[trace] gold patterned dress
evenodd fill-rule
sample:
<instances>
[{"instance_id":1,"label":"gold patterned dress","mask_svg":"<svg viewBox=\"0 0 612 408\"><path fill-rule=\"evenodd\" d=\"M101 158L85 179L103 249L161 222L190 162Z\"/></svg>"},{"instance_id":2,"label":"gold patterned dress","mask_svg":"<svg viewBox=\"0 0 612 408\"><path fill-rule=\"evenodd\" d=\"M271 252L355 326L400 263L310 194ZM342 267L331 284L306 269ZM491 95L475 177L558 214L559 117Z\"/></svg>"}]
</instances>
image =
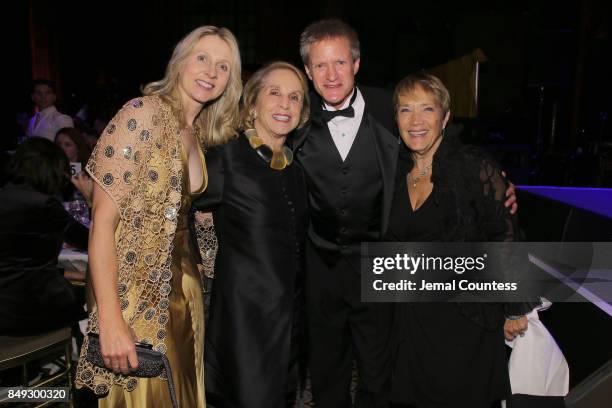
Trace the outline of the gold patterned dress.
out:
<instances>
[{"instance_id":1,"label":"gold patterned dress","mask_svg":"<svg viewBox=\"0 0 612 408\"><path fill-rule=\"evenodd\" d=\"M199 151L203 175L203 184L196 192L190 192L189 170L178 127L167 105L159 97L145 97L128 103L112 121L97 145L87 170L119 206L120 223L116 233L117 252L119 267L118 290L124 320L133 328L139 341L151 344L155 350L165 353L170 363L179 407L205 407L204 374L203 370L204 314L201 279L189 242L188 215L193 197L205 190L208 182L203 152ZM88 343L86 339L82 349L76 377L76 387L86 386L104 398L99 400L99 407L171 407L171 401L166 378L136 378L119 374L92 365L84 359ZM88 332L98 332L97 307L92 303ZM117 136L124 124L127 131ZM135 153L140 153L140 160L134 161ZM115 159L115 153L122 155L121 159ZM125 174L138 175L131 179Z\"/></svg>"},{"instance_id":2,"label":"gold patterned dress","mask_svg":"<svg viewBox=\"0 0 612 408\"><path fill-rule=\"evenodd\" d=\"M203 184L196 192L189 194L190 183L187 162L183 154L184 192L178 216L177 225L171 256L172 263L170 268L172 272L169 313L166 342L167 350L166 355L170 362L179 407L205 407L203 366L204 322L203 296L200 274L192 254L189 242L188 215L193 197L202 193L207 185L205 165L202 169L204 177ZM146 406L170 407L170 397L166 381L158 378L140 379L134 391L126 392L120 387L116 386L111 389L108 397L100 400L99 408L125 407L129 408L142 406L142 401L147 401ZM200 154L202 164L204 159Z\"/></svg>"}]
</instances>

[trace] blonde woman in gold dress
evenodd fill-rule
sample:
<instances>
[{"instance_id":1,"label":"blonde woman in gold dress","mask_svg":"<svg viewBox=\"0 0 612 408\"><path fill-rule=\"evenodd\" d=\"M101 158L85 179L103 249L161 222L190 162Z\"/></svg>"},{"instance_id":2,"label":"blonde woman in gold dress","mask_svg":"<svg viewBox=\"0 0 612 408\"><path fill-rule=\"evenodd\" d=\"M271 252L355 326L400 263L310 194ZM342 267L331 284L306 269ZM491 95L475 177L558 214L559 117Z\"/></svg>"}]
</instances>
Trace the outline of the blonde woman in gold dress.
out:
<instances>
[{"instance_id":1,"label":"blonde woman in gold dress","mask_svg":"<svg viewBox=\"0 0 612 408\"><path fill-rule=\"evenodd\" d=\"M145 86L143 97L128 102L108 125L98 143L86 168L95 182L93 197L93 217L89 244L90 280L96 300L91 306L88 333L99 333L105 368L95 367L85 360L88 341L83 344L76 379L77 387L88 387L101 397L99 407L170 407L171 401L166 378L136 378L129 374L138 363L134 342L149 343L153 349L166 354L170 363L178 401L181 407L205 407L203 364L204 325L201 280L190 249L187 217L192 198L206 189L208 180L202 147L224 143L233 135L238 123L238 104L242 88L240 77L240 57L235 37L226 29L205 25L194 30L181 40L175 48L163 79Z\"/></svg>"}]
</instances>

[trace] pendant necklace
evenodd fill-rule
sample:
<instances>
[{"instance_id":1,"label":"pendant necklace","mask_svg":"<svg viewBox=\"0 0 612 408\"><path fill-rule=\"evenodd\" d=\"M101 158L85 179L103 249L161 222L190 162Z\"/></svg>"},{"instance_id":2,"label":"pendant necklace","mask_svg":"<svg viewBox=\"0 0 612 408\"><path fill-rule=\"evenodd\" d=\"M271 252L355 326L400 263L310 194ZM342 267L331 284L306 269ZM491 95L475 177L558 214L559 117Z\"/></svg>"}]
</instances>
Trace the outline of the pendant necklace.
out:
<instances>
[{"instance_id":1,"label":"pendant necklace","mask_svg":"<svg viewBox=\"0 0 612 408\"><path fill-rule=\"evenodd\" d=\"M282 170L288 166L293 162L293 153L291 149L284 145L280 151L273 151L269 146L264 143L262 138L257 135L255 129L246 129L244 132L251 146L257 153L259 157L273 169L278 170Z\"/></svg>"},{"instance_id":2,"label":"pendant necklace","mask_svg":"<svg viewBox=\"0 0 612 408\"><path fill-rule=\"evenodd\" d=\"M417 184L418 181L428 173L432 166L432 164L430 164L426 166L421 170L420 170L417 176L413 176L409 173L408 175L409 183L411 179L413 188L416 188Z\"/></svg>"}]
</instances>

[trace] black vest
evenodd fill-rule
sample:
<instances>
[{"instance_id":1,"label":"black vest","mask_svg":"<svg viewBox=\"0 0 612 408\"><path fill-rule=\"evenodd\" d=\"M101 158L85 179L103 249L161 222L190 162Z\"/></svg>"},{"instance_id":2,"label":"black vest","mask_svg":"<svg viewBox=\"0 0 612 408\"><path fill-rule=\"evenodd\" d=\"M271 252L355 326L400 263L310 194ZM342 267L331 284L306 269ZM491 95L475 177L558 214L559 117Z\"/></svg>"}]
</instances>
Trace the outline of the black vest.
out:
<instances>
[{"instance_id":1,"label":"black vest","mask_svg":"<svg viewBox=\"0 0 612 408\"><path fill-rule=\"evenodd\" d=\"M307 138L298 153L298 159L308 174L307 180L309 197L310 217L309 237L318 248L331 251L352 252L359 251L361 241L377 241L380 235L382 195L383 184L377 157L374 136L369 123L367 112L364 113L358 132L346 160L343 162L326 124L322 125L312 125Z\"/></svg>"}]
</instances>

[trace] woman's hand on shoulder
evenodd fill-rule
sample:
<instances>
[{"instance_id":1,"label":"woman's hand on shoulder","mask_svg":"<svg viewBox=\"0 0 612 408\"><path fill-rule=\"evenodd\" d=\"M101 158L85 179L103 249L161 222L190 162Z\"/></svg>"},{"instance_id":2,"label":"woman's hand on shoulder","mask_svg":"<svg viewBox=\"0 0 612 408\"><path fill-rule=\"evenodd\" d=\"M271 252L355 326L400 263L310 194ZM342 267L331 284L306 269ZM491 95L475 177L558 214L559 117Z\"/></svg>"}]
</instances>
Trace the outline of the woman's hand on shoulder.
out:
<instances>
[{"instance_id":1,"label":"woman's hand on shoulder","mask_svg":"<svg viewBox=\"0 0 612 408\"><path fill-rule=\"evenodd\" d=\"M516 195L515 185L512 182L508 181L508 187L505 193L506 200L504 204L506 208L510 208L510 213L514 215L518 209L518 205ZM503 177L507 179L506 173L503 170L501 173Z\"/></svg>"}]
</instances>

